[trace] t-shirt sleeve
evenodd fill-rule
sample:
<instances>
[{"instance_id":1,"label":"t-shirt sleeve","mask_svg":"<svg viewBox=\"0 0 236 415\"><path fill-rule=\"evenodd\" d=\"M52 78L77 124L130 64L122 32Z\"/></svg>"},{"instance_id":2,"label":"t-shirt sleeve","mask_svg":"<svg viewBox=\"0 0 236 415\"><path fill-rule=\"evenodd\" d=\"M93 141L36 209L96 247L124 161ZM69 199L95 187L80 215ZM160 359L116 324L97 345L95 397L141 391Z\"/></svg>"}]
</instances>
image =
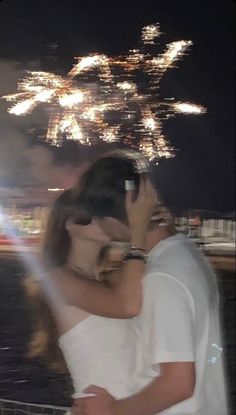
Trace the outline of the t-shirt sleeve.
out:
<instances>
[{"instance_id":1,"label":"t-shirt sleeve","mask_svg":"<svg viewBox=\"0 0 236 415\"><path fill-rule=\"evenodd\" d=\"M146 321L146 330L148 349L148 359L151 366L155 367L155 364L167 362L190 362L195 361L194 338L194 311L193 300L189 292L183 287L173 278L165 274L157 274L153 273L148 275L145 279L144 294L144 309L147 311L143 317Z\"/></svg>"}]
</instances>

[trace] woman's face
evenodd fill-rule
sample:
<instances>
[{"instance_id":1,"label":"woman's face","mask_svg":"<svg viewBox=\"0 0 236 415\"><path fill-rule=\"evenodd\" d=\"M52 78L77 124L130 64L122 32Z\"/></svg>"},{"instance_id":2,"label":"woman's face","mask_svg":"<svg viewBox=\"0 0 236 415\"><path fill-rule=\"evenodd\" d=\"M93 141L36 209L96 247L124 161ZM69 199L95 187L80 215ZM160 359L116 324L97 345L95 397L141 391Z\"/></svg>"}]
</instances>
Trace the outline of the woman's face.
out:
<instances>
[{"instance_id":1,"label":"woman's face","mask_svg":"<svg viewBox=\"0 0 236 415\"><path fill-rule=\"evenodd\" d=\"M114 218L110 217L105 217L101 219L98 219L98 222L101 227L102 228L104 233L109 236L110 240L115 241L120 241L125 242L130 240L130 231L128 226L122 223L118 220Z\"/></svg>"},{"instance_id":2,"label":"woman's face","mask_svg":"<svg viewBox=\"0 0 236 415\"><path fill-rule=\"evenodd\" d=\"M69 233L72 240L80 239L81 241L90 242L95 242L99 243L103 245L109 244L111 240L109 236L107 235L103 229L100 224L100 220L93 219L88 225L82 225L76 224L70 221L67 222L66 227L66 228Z\"/></svg>"}]
</instances>

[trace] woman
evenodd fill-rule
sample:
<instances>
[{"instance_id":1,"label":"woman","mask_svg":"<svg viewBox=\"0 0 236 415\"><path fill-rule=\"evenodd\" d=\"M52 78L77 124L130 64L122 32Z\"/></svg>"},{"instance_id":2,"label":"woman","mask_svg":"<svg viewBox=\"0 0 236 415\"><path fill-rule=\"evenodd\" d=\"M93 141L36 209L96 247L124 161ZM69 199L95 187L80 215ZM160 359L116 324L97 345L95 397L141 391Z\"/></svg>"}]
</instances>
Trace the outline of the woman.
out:
<instances>
[{"instance_id":1,"label":"woman","mask_svg":"<svg viewBox=\"0 0 236 415\"><path fill-rule=\"evenodd\" d=\"M141 180L138 195L133 202L133 190L126 190L126 210L130 233L131 248L126 256L122 265L116 272L106 273L101 260L101 253L110 241L107 235L102 229L102 219L92 219L88 216L82 203L78 203L78 197L73 189L66 191L56 200L50 215L42 253L43 262L49 271L48 276L59 294L63 301L55 307L55 302L50 304L48 293L43 292L43 287L33 287L28 283L28 293L36 300L38 319L36 331L31 345L30 356L47 356L48 361L53 367L62 368L62 356L58 347L58 339L74 384L75 396L81 395L82 390L92 383L107 388L117 399L129 395L129 366L131 349L129 340L129 325L125 319L132 317L139 313L142 300L141 280L144 272L145 258L144 252L145 246L145 236L147 227L157 202L155 193L147 180ZM130 188L130 182L125 184Z\"/></svg>"}]
</instances>

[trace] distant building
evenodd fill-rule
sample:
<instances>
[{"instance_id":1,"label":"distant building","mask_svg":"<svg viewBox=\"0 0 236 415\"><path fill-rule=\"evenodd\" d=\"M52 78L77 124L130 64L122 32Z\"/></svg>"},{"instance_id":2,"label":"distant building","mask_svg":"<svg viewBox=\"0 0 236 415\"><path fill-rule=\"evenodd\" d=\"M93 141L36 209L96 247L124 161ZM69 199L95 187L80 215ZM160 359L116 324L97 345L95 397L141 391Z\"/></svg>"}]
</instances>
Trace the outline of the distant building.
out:
<instances>
[{"instance_id":1,"label":"distant building","mask_svg":"<svg viewBox=\"0 0 236 415\"><path fill-rule=\"evenodd\" d=\"M14 225L26 233L41 233L45 226L47 219L50 206L55 199L60 193L60 191L50 192L45 187L25 186L19 187L0 187L0 207L3 208L5 213ZM235 217L234 213L227 214L202 210L173 209L175 216L175 221L177 229L190 237L195 238L203 242L214 239L224 241L235 241ZM1 232L1 224L0 226L0 234Z\"/></svg>"}]
</instances>

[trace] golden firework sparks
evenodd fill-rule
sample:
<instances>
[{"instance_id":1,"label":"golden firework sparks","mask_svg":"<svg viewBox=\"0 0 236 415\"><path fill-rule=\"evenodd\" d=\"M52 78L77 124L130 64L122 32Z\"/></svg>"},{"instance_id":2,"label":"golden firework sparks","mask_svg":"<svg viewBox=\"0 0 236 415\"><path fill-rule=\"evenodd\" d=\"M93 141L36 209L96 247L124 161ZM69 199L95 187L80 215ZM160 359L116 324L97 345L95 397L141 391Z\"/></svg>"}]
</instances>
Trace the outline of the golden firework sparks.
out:
<instances>
[{"instance_id":1,"label":"golden firework sparks","mask_svg":"<svg viewBox=\"0 0 236 415\"><path fill-rule=\"evenodd\" d=\"M192 41L186 41L183 40L179 41L173 42L167 45L167 48L165 52L159 56L158 57L154 57L151 61L152 66L157 69L157 70L162 72L165 71L171 67L176 61L176 60L181 58L189 47L192 45Z\"/></svg>"},{"instance_id":2,"label":"golden firework sparks","mask_svg":"<svg viewBox=\"0 0 236 415\"><path fill-rule=\"evenodd\" d=\"M186 102L177 102L173 104L174 111L185 114L190 114L197 115L202 114L207 111L206 110L203 106L198 105Z\"/></svg>"},{"instance_id":3,"label":"golden firework sparks","mask_svg":"<svg viewBox=\"0 0 236 415\"><path fill-rule=\"evenodd\" d=\"M123 82L118 82L117 85L118 88L126 92L133 92L137 90L137 86L136 84L132 82L125 81Z\"/></svg>"},{"instance_id":4,"label":"golden firework sparks","mask_svg":"<svg viewBox=\"0 0 236 415\"><path fill-rule=\"evenodd\" d=\"M159 24L150 24L152 25L147 25L143 27L142 31L141 38L144 44L154 44L155 39L161 35L160 28Z\"/></svg>"},{"instance_id":5,"label":"golden firework sparks","mask_svg":"<svg viewBox=\"0 0 236 415\"><path fill-rule=\"evenodd\" d=\"M159 24L146 25L142 30L140 47L129 51L127 55L109 57L103 54L96 54L75 58L76 62L66 76L61 76L47 72L28 72L27 77L18 84L18 93L1 97L14 104L7 110L13 115L24 115L30 113L39 105L46 103L51 105L49 120L46 138L52 145L58 146L62 144L63 139L76 140L85 145L91 145L92 142L100 140L107 142L112 142L120 140L142 151L150 160L173 156L174 152L163 132L162 125L163 121L178 114L188 114L197 115L202 114L207 110L202 106L186 102L177 102L173 99L160 99L160 83L163 75L167 70L175 67L177 62L184 56L192 44L191 40L181 40L169 43L164 52L154 57L149 50L151 45L152 50L161 33ZM145 75L146 82L143 86L143 75Z\"/></svg>"}]
</instances>

